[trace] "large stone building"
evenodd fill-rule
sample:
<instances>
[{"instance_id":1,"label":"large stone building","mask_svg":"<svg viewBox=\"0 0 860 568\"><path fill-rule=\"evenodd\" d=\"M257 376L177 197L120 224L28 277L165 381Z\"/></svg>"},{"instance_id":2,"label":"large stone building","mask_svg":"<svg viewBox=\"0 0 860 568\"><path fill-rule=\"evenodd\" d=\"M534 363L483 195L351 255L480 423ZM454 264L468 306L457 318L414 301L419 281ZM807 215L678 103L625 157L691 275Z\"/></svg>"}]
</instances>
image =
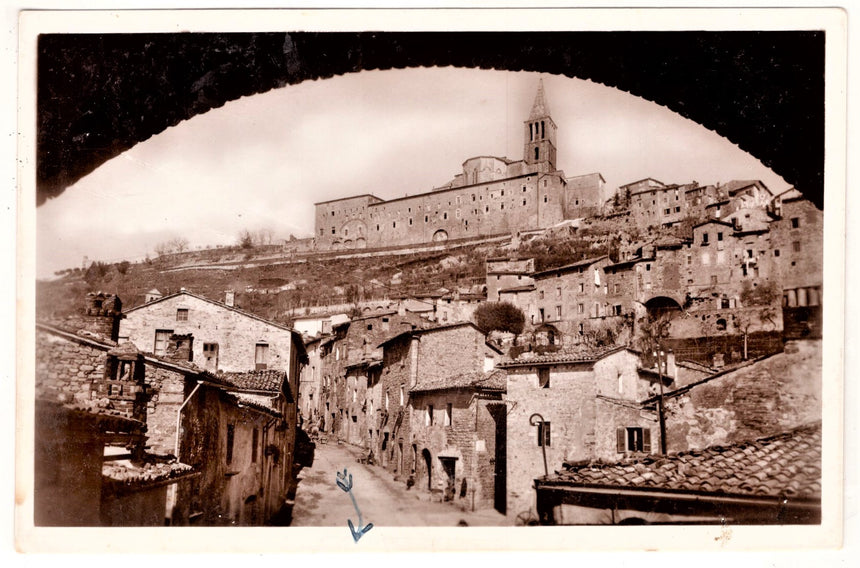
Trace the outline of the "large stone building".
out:
<instances>
[{"instance_id":1,"label":"large stone building","mask_svg":"<svg viewBox=\"0 0 860 568\"><path fill-rule=\"evenodd\" d=\"M426 193L387 200L368 194L315 203L315 237L318 250L349 248L380 248L511 233L524 230L546 228L565 220L593 214L602 206L604 181L599 173L567 178L557 163L557 127L551 116L541 81L528 119L524 122L523 159L514 161L504 157L477 156L463 162L462 171L446 184Z\"/></svg>"}]
</instances>

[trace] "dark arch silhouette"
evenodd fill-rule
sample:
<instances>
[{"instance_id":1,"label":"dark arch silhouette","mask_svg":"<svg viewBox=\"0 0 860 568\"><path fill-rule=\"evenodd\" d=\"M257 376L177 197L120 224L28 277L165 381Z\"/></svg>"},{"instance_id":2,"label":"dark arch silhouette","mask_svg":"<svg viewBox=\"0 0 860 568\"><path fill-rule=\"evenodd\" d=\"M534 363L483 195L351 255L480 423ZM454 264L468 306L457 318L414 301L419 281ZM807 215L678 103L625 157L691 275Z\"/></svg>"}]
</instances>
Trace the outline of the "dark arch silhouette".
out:
<instances>
[{"instance_id":1,"label":"dark arch silhouette","mask_svg":"<svg viewBox=\"0 0 860 568\"><path fill-rule=\"evenodd\" d=\"M822 207L824 144L824 31L779 31L775 32L448 32L93 34L42 34L38 41L37 203L42 204L107 160L175 124L237 98L308 80L365 70L431 66L446 66L543 72L593 80L661 104L722 135L763 162Z\"/></svg>"}]
</instances>

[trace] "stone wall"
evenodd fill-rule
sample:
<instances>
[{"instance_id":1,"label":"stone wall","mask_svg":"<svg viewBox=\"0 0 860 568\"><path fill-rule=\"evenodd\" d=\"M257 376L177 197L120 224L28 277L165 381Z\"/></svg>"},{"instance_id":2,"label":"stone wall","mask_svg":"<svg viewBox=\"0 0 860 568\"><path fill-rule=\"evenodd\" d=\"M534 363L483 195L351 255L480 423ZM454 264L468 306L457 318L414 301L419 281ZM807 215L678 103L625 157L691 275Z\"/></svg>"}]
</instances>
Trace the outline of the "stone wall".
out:
<instances>
[{"instance_id":1,"label":"stone wall","mask_svg":"<svg viewBox=\"0 0 860 568\"><path fill-rule=\"evenodd\" d=\"M148 443L151 448L150 452L161 455L175 455L175 450L177 417L177 413L185 397L186 381L185 376L177 372L150 365L147 368L146 378ZM197 383L190 381L192 385Z\"/></svg>"},{"instance_id":2,"label":"stone wall","mask_svg":"<svg viewBox=\"0 0 860 568\"><path fill-rule=\"evenodd\" d=\"M318 249L357 248L415 244L435 241L514 232L520 230L547 227L562 220L563 180L559 175L531 174L437 191L386 201L377 201L363 196L316 204L316 236ZM365 239L359 244L355 239Z\"/></svg>"},{"instance_id":3,"label":"stone wall","mask_svg":"<svg viewBox=\"0 0 860 568\"><path fill-rule=\"evenodd\" d=\"M91 400L97 393L98 385L105 377L106 353L110 346L101 346L94 342L83 339L77 340L57 335L37 328L35 349L36 353L36 392L38 396L67 402Z\"/></svg>"},{"instance_id":4,"label":"stone wall","mask_svg":"<svg viewBox=\"0 0 860 568\"><path fill-rule=\"evenodd\" d=\"M778 434L798 426L821 419L822 414L821 385L822 381L821 340L791 341L786 344L784 353L777 354L695 386L680 396L670 398L667 404L667 442L669 452L702 448L719 444L725 445Z\"/></svg>"},{"instance_id":5,"label":"stone wall","mask_svg":"<svg viewBox=\"0 0 860 568\"><path fill-rule=\"evenodd\" d=\"M292 346L292 335L291 331L223 306L186 294L179 294L129 311L120 326L120 337L128 339L144 352L154 353L156 330L167 330L175 334L190 334L194 337L192 361L202 367L206 366L204 355L204 343L218 343L218 370L240 372L255 369L255 345L268 344L267 369L289 370L290 353ZM184 320L178 320L180 309L187 310Z\"/></svg>"},{"instance_id":6,"label":"stone wall","mask_svg":"<svg viewBox=\"0 0 860 568\"><path fill-rule=\"evenodd\" d=\"M640 411L636 402L643 399L648 392L648 382L640 379L637 370L638 356L622 349L594 363L553 364L550 368L549 388L540 388L536 366L507 368L507 400L515 401L507 417L507 512L515 516L535 510L533 479L544 474L542 447L538 445L538 427L530 424L531 415L538 412L550 425L550 444L545 448L549 473L561 469L563 462L597 459L616 460L620 458L616 445L616 428L652 428L651 444L658 444L659 434L654 429L654 416Z\"/></svg>"}]
</instances>

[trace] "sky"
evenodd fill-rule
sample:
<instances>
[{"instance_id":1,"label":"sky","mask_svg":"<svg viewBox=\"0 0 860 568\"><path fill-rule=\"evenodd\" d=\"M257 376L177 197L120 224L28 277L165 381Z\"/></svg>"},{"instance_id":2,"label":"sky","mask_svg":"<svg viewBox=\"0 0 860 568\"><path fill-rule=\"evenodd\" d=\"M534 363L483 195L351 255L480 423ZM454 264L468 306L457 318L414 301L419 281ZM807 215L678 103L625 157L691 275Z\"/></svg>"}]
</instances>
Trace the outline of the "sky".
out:
<instances>
[{"instance_id":1,"label":"sky","mask_svg":"<svg viewBox=\"0 0 860 568\"><path fill-rule=\"evenodd\" d=\"M558 127L557 165L568 177L600 171L607 183L608 198L617 186L650 176L666 183L713 183L739 179L760 179L776 194L790 187L783 179L725 138L655 103L594 82L546 74L451 68L425 68L363 72L298 84L233 101L170 128L110 160L37 209L37 278L50 277L56 270L81 266L83 259L115 262L153 256L156 245L176 237L188 238L192 249L236 244L240 231L268 229L278 238L313 236L313 203L367 193L386 199L426 192L451 180L468 157L486 155L522 159L523 127L542 77L551 115Z\"/></svg>"}]
</instances>

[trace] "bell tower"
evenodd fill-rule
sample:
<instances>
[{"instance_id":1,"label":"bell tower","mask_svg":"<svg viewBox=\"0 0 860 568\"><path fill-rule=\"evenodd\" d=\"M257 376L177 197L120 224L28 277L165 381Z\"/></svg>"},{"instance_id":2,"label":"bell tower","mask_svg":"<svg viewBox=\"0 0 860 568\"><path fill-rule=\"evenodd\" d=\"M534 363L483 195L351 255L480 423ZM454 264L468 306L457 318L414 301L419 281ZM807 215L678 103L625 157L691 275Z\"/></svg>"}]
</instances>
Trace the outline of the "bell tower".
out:
<instances>
[{"instance_id":1,"label":"bell tower","mask_svg":"<svg viewBox=\"0 0 860 568\"><path fill-rule=\"evenodd\" d=\"M557 128L551 117L544 91L543 83L541 78L538 85L537 93L528 119L524 123L524 152L523 156L525 163L531 166L535 166L534 170L544 173L556 171L556 134Z\"/></svg>"}]
</instances>

